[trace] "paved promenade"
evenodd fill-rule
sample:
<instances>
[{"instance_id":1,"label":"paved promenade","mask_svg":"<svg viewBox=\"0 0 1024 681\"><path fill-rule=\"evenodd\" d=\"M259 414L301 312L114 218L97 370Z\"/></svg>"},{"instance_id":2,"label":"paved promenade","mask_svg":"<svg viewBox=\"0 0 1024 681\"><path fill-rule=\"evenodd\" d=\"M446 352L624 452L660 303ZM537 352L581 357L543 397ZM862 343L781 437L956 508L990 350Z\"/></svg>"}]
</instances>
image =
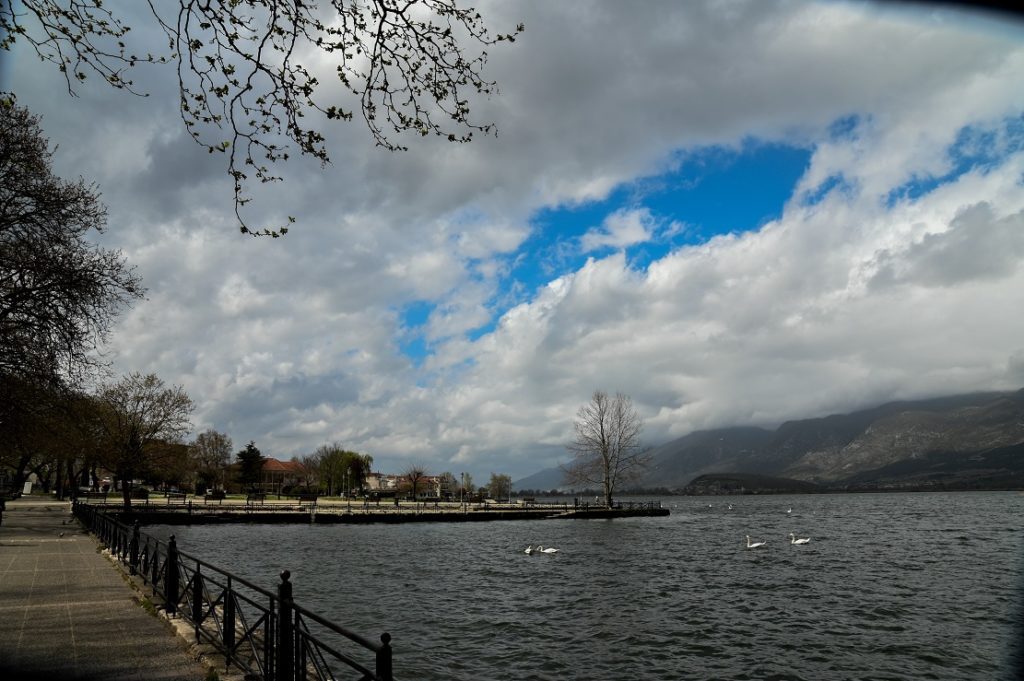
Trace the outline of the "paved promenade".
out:
<instances>
[{"instance_id":1,"label":"paved promenade","mask_svg":"<svg viewBox=\"0 0 1024 681\"><path fill-rule=\"evenodd\" d=\"M13 681L24 679L53 679L57 681L99 679L106 681L135 680L200 681L206 678L206 669L191 658L184 641L173 633L167 622L149 614L136 602L139 597L108 558L98 551L98 542L70 516L70 504L28 497L8 502L0 528L0 679Z\"/></svg>"}]
</instances>

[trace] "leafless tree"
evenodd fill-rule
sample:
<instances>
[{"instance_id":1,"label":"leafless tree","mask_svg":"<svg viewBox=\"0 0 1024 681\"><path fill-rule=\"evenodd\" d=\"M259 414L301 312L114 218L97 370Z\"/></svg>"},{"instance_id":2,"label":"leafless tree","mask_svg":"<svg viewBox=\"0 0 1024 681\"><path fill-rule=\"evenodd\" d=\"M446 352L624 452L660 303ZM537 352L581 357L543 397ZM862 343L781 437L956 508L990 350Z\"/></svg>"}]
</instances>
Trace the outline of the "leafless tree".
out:
<instances>
[{"instance_id":1,"label":"leafless tree","mask_svg":"<svg viewBox=\"0 0 1024 681\"><path fill-rule=\"evenodd\" d=\"M224 485L226 468L230 464L233 451L233 445L230 436L211 429L198 434L190 446L190 457L200 482L205 486Z\"/></svg>"},{"instance_id":2,"label":"leafless tree","mask_svg":"<svg viewBox=\"0 0 1024 681\"><path fill-rule=\"evenodd\" d=\"M412 464L407 467L403 474L403 482L408 485L411 490L412 497L415 501L417 497L418 486L423 482L427 475L424 466L417 464Z\"/></svg>"},{"instance_id":3,"label":"leafless tree","mask_svg":"<svg viewBox=\"0 0 1024 681\"><path fill-rule=\"evenodd\" d=\"M305 490L315 490L319 488L320 478L320 463L317 455L307 455L300 457L293 457L292 461L298 463L301 470L302 485Z\"/></svg>"},{"instance_id":4,"label":"leafless tree","mask_svg":"<svg viewBox=\"0 0 1024 681\"><path fill-rule=\"evenodd\" d=\"M390 136L408 131L421 135L437 135L454 142L469 142L474 132L491 133L493 124L475 124L470 118L469 94L491 95L496 85L483 76L487 46L514 39L523 26L510 33L490 35L476 9L458 7L455 0L180 0L176 3L147 1L151 12L167 39L167 53L135 52L130 45L129 26L102 0L0 0L0 50L22 41L63 73L71 93L91 72L115 88L138 93L129 71L139 63L168 63L177 65L181 117L191 137L210 152L225 153L234 186L235 211L242 233L251 231L239 211L250 199L245 184L280 180L268 165L288 160L290 145L325 164L330 161L324 136L317 127L322 120L350 120L357 105L375 141L388 150L405 149ZM337 92L328 92L301 59L331 63L327 70L357 103L347 109ZM287 225L254 230L274 236L286 233ZM479 53L466 50L476 43Z\"/></svg>"},{"instance_id":5,"label":"leafless tree","mask_svg":"<svg viewBox=\"0 0 1024 681\"><path fill-rule=\"evenodd\" d=\"M637 477L650 460L640 440L643 422L628 396L618 393L611 399L604 391L595 391L589 403L580 408L574 423L575 438L568 446L574 457L570 463L562 467L567 484L585 484L602 485L605 505L611 507L616 487Z\"/></svg>"},{"instance_id":6,"label":"leafless tree","mask_svg":"<svg viewBox=\"0 0 1024 681\"><path fill-rule=\"evenodd\" d=\"M147 458L167 451L166 442L177 442L191 427L190 416L194 403L180 386L167 387L155 374L132 373L115 383L103 385L97 394L102 406L100 422L106 447L105 465L113 471L121 482L125 509L131 508L131 481L143 474L151 463Z\"/></svg>"}]
</instances>

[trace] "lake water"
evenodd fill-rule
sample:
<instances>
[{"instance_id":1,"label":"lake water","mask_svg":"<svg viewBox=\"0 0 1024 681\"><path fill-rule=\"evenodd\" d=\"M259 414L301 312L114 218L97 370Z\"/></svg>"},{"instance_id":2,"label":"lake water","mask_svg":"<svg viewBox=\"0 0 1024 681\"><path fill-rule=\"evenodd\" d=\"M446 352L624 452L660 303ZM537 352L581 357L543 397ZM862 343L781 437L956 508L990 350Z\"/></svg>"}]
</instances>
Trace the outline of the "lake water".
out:
<instances>
[{"instance_id":1,"label":"lake water","mask_svg":"<svg viewBox=\"0 0 1024 681\"><path fill-rule=\"evenodd\" d=\"M396 678L405 681L507 679L1018 679L1024 587L1023 493L942 493L662 498L673 514L664 518L385 525L245 525L150 528L155 535L177 534L180 548L273 589L281 569L290 569L297 602L372 639L385 629L393 635ZM559 547L555 555L525 555L527 544ZM789 532L813 539L807 546L790 545ZM745 548L747 534L768 544L752 551Z\"/></svg>"}]
</instances>

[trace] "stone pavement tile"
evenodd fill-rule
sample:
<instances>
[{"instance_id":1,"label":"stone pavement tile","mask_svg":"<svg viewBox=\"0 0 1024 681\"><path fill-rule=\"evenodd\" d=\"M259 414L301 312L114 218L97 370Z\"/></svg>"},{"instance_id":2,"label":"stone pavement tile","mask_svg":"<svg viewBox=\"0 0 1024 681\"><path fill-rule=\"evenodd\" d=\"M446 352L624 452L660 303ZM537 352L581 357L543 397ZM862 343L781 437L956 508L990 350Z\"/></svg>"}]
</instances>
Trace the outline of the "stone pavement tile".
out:
<instances>
[{"instance_id":1,"label":"stone pavement tile","mask_svg":"<svg viewBox=\"0 0 1024 681\"><path fill-rule=\"evenodd\" d=\"M198 681L205 678L205 669L186 651L186 643L172 632L168 624L146 613L133 599L138 597L107 557L99 552L96 540L68 520L68 504L18 500L9 504L0 531L0 681L135 680Z\"/></svg>"}]
</instances>

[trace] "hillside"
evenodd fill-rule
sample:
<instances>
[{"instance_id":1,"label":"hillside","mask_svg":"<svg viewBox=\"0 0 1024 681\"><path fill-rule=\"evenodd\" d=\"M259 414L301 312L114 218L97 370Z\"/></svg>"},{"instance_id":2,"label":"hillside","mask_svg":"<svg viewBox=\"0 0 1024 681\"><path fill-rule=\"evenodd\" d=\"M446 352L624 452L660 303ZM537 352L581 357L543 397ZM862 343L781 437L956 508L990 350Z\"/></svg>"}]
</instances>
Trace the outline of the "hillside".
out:
<instances>
[{"instance_id":1,"label":"hillside","mask_svg":"<svg viewBox=\"0 0 1024 681\"><path fill-rule=\"evenodd\" d=\"M549 490L558 489L564 487L564 472L559 468L555 467L542 470L519 480L513 481L512 486L513 491L528 490Z\"/></svg>"},{"instance_id":2,"label":"hillside","mask_svg":"<svg viewBox=\"0 0 1024 681\"><path fill-rule=\"evenodd\" d=\"M786 422L774 431L756 428L730 428L696 432L652 449L652 463L641 484L646 487L683 488L701 474L747 473L803 481L838 489L893 488L975 488L1024 486L1024 390L1013 393L988 393L953 396L927 400L894 402L858 412Z\"/></svg>"}]
</instances>

